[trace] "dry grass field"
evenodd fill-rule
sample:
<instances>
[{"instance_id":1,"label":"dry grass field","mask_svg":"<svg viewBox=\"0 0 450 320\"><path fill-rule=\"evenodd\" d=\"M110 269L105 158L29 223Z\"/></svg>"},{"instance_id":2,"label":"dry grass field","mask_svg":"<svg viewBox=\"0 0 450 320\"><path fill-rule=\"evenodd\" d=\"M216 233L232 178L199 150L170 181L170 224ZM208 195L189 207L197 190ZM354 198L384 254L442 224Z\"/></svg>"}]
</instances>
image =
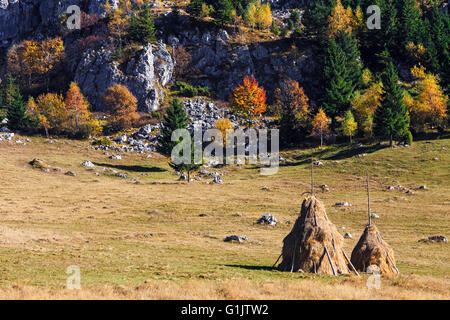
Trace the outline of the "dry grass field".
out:
<instances>
[{"instance_id":1,"label":"dry grass field","mask_svg":"<svg viewBox=\"0 0 450 320\"><path fill-rule=\"evenodd\" d=\"M450 299L450 252L448 243L422 243L417 240L434 235L450 236L450 139L416 142L409 148L379 149L374 145L359 149L343 146L288 151L281 154L290 161L280 167L278 174L263 177L255 166L227 167L217 170L225 172L223 184L205 184L206 178L189 184L179 182L164 158L156 154L149 159L143 154L125 154L121 160L111 160L101 151L91 150L88 142L59 139L50 145L46 139L34 137L26 146L13 142L0 142L0 299L48 299L53 298L98 299L434 299ZM393 248L401 276L382 277L380 290L369 290L366 285L367 275L334 277L300 273L283 273L271 268L281 251L283 238L291 229L298 215L301 202L309 188L311 155L325 163L315 168L316 185L329 185L330 192L315 191L325 204L328 215L341 233L350 232L354 239L345 239L345 250L350 254L366 223L365 171L371 173L372 211L381 217L375 221L384 238ZM66 268L72 265L79 266L81 271L81 290L66 290ZM34 158L40 158L52 166L61 168L62 172L44 172L27 164ZM264 213L272 213L280 220L276 227L257 225L256 221ZM223 242L224 237L231 234L246 235L250 240L240 244ZM127 174L127 179L104 175L101 168L113 169ZM387 190L387 186L400 184L412 190L414 194ZM95 169L87 169L80 165L85 159L97 164ZM337 201L348 201L352 206L342 208L333 206ZM76 172L76 177L63 174L69 170ZM419 185L427 185L427 190L419 190ZM354 156L366 152L365 158Z\"/></svg>"}]
</instances>

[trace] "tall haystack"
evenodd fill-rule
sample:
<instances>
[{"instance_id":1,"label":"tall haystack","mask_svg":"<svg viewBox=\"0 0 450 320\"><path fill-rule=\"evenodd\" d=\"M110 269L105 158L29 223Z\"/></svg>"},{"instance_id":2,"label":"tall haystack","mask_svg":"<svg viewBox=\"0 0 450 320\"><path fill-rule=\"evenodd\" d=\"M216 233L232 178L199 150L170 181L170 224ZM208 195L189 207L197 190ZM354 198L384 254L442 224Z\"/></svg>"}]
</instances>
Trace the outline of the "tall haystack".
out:
<instances>
[{"instance_id":1,"label":"tall haystack","mask_svg":"<svg viewBox=\"0 0 450 320\"><path fill-rule=\"evenodd\" d=\"M398 274L399 272L395 265L394 253L392 249L382 238L380 233L374 223L372 223L367 225L357 244L353 250L351 256L351 261L355 268L358 270L366 272L369 266L376 265L380 270L381 274L386 275Z\"/></svg>"},{"instance_id":2,"label":"tall haystack","mask_svg":"<svg viewBox=\"0 0 450 320\"><path fill-rule=\"evenodd\" d=\"M336 275L349 273L349 263L343 250L343 238L339 233L333 223L328 218L323 203L313 196L310 196L303 201L300 214L291 232L283 239L282 261L278 268L280 271L289 271L294 272L301 271L314 273Z\"/></svg>"}]
</instances>

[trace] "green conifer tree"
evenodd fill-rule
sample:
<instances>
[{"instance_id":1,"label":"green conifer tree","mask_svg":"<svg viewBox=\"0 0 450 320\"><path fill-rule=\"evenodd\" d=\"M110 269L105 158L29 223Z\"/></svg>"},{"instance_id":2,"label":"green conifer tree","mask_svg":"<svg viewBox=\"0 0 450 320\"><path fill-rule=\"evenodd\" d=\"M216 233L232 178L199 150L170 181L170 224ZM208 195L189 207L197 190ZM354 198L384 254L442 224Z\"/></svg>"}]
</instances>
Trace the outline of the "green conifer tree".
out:
<instances>
[{"instance_id":1,"label":"green conifer tree","mask_svg":"<svg viewBox=\"0 0 450 320\"><path fill-rule=\"evenodd\" d=\"M389 62L381 76L383 87L382 102L380 107L376 110L374 119L375 127L375 132L378 136L390 138L389 139L391 147L394 138L403 139L408 136L410 136L409 126L410 122L407 108L404 102L402 89L398 83L398 75L392 62Z\"/></svg>"},{"instance_id":2,"label":"green conifer tree","mask_svg":"<svg viewBox=\"0 0 450 320\"><path fill-rule=\"evenodd\" d=\"M170 156L173 148L180 142L178 141L171 141L172 133L177 129L182 129L186 128L188 123L188 119L182 103L175 97L171 105L168 109L166 114L163 120L163 126L161 130L161 137L159 141L160 147L160 152L166 156Z\"/></svg>"},{"instance_id":3,"label":"green conifer tree","mask_svg":"<svg viewBox=\"0 0 450 320\"><path fill-rule=\"evenodd\" d=\"M350 106L350 101L353 90L352 78L347 67L347 58L345 52L337 44L334 40L330 41L325 62L324 72L325 82L327 85L324 96L323 103L326 112L332 119L332 128L335 128L335 117L344 113Z\"/></svg>"},{"instance_id":4,"label":"green conifer tree","mask_svg":"<svg viewBox=\"0 0 450 320\"><path fill-rule=\"evenodd\" d=\"M27 115L26 113L25 102L18 89L13 92L12 101L8 104L7 115L8 122L7 124L8 128L13 131L22 130L27 127Z\"/></svg>"}]
</instances>

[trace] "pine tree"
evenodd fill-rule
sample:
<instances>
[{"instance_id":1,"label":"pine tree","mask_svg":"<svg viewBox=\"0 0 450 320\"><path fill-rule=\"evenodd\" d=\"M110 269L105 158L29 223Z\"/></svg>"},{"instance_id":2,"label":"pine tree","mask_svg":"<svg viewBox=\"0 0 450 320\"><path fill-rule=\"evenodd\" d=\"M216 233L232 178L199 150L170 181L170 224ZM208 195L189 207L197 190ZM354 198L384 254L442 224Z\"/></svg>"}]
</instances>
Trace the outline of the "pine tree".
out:
<instances>
[{"instance_id":1,"label":"pine tree","mask_svg":"<svg viewBox=\"0 0 450 320\"><path fill-rule=\"evenodd\" d=\"M128 33L128 37L132 40L143 44L152 43L156 42L156 34L154 22L151 15L151 9L147 7L141 11L138 16L132 16Z\"/></svg>"},{"instance_id":2,"label":"pine tree","mask_svg":"<svg viewBox=\"0 0 450 320\"><path fill-rule=\"evenodd\" d=\"M390 146L392 146L393 138L403 139L410 134L409 127L410 121L407 109L403 97L403 92L398 82L398 76L392 62L389 62L381 76L383 87L382 101L381 106L376 110L374 120L376 134L381 137L388 137L390 142Z\"/></svg>"},{"instance_id":3,"label":"pine tree","mask_svg":"<svg viewBox=\"0 0 450 320\"><path fill-rule=\"evenodd\" d=\"M419 40L420 23L421 23L420 17L421 15L420 9L416 5L416 0L401 0L397 2L397 11L399 14L399 34L402 36L398 38L401 39L401 45L404 49L408 43L413 43L418 44Z\"/></svg>"},{"instance_id":4,"label":"pine tree","mask_svg":"<svg viewBox=\"0 0 450 320\"><path fill-rule=\"evenodd\" d=\"M234 10L233 6L230 0L222 0L224 1L220 1L214 2L214 15L217 24L222 25L229 23L231 23L232 19L231 15L233 10Z\"/></svg>"},{"instance_id":5,"label":"pine tree","mask_svg":"<svg viewBox=\"0 0 450 320\"><path fill-rule=\"evenodd\" d=\"M362 64L360 61L360 53L358 49L358 42L356 38L352 34L348 34L342 30L337 33L336 42L341 48L346 56L347 63L346 64L348 72L352 82L352 91L359 89L362 85Z\"/></svg>"},{"instance_id":6,"label":"pine tree","mask_svg":"<svg viewBox=\"0 0 450 320\"><path fill-rule=\"evenodd\" d=\"M13 100L14 95L16 95L19 90L17 86L14 81L13 77L9 74L6 79L5 83L0 94L0 101L2 105L0 105L1 106L3 106L7 108L8 106L14 99Z\"/></svg>"},{"instance_id":7,"label":"pine tree","mask_svg":"<svg viewBox=\"0 0 450 320\"><path fill-rule=\"evenodd\" d=\"M335 117L344 113L350 106L351 95L353 91L353 86L352 79L347 66L347 58L345 53L337 44L333 39L329 44L324 70L325 81L328 85L325 90L325 94L323 102L326 112L332 119L334 128L335 122Z\"/></svg>"},{"instance_id":8,"label":"pine tree","mask_svg":"<svg viewBox=\"0 0 450 320\"><path fill-rule=\"evenodd\" d=\"M13 131L26 129L27 125L27 116L26 112L25 103L22 96L18 90L14 90L12 97L12 101L9 103L7 111L7 117L8 121L7 125L9 129Z\"/></svg>"},{"instance_id":9,"label":"pine tree","mask_svg":"<svg viewBox=\"0 0 450 320\"><path fill-rule=\"evenodd\" d=\"M203 163L195 163L195 159L194 144L193 138L190 142L191 146L190 151L190 163L184 163L176 164L172 162L169 162L169 166L173 169L178 172L187 172L187 179L188 183L189 183L191 179L190 177L192 172L199 170Z\"/></svg>"},{"instance_id":10,"label":"pine tree","mask_svg":"<svg viewBox=\"0 0 450 320\"><path fill-rule=\"evenodd\" d=\"M202 7L204 3L204 1L202 0L191 0L188 6L188 12L191 13L196 16L199 16L202 11Z\"/></svg>"},{"instance_id":11,"label":"pine tree","mask_svg":"<svg viewBox=\"0 0 450 320\"><path fill-rule=\"evenodd\" d=\"M171 156L172 149L179 143L176 141L171 141L172 133L177 129L182 129L186 128L188 123L188 119L182 103L177 99L175 98L171 105L168 109L163 121L163 126L161 130L161 137L159 141L160 146L159 148L161 153L167 156Z\"/></svg>"}]
</instances>

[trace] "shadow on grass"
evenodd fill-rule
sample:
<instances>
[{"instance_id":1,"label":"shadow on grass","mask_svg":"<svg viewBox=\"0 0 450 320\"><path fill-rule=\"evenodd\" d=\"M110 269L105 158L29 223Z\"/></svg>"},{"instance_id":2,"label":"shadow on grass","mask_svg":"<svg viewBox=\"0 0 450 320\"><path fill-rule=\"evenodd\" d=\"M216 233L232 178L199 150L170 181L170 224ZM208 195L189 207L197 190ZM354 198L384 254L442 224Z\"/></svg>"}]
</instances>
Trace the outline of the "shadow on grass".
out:
<instances>
[{"instance_id":1,"label":"shadow on grass","mask_svg":"<svg viewBox=\"0 0 450 320\"><path fill-rule=\"evenodd\" d=\"M374 144L360 147L354 146L336 146L341 149L337 152L333 151L337 149L325 149L316 151L312 153L304 154L298 156L293 159L298 161L286 163L280 163L280 166L296 166L311 163L311 158L314 158L316 160L341 160L353 157L359 154L366 154L373 153L377 151L389 147L386 145L382 145Z\"/></svg>"},{"instance_id":2,"label":"shadow on grass","mask_svg":"<svg viewBox=\"0 0 450 320\"><path fill-rule=\"evenodd\" d=\"M241 265L223 265L227 267L238 268L249 270L269 271L275 271L278 269L266 266L259 266Z\"/></svg>"},{"instance_id":3,"label":"shadow on grass","mask_svg":"<svg viewBox=\"0 0 450 320\"><path fill-rule=\"evenodd\" d=\"M148 166L128 165L115 165L104 163L93 163L97 166L100 166L112 168L119 170L134 172L165 172L168 170L158 167L152 166Z\"/></svg>"}]
</instances>

